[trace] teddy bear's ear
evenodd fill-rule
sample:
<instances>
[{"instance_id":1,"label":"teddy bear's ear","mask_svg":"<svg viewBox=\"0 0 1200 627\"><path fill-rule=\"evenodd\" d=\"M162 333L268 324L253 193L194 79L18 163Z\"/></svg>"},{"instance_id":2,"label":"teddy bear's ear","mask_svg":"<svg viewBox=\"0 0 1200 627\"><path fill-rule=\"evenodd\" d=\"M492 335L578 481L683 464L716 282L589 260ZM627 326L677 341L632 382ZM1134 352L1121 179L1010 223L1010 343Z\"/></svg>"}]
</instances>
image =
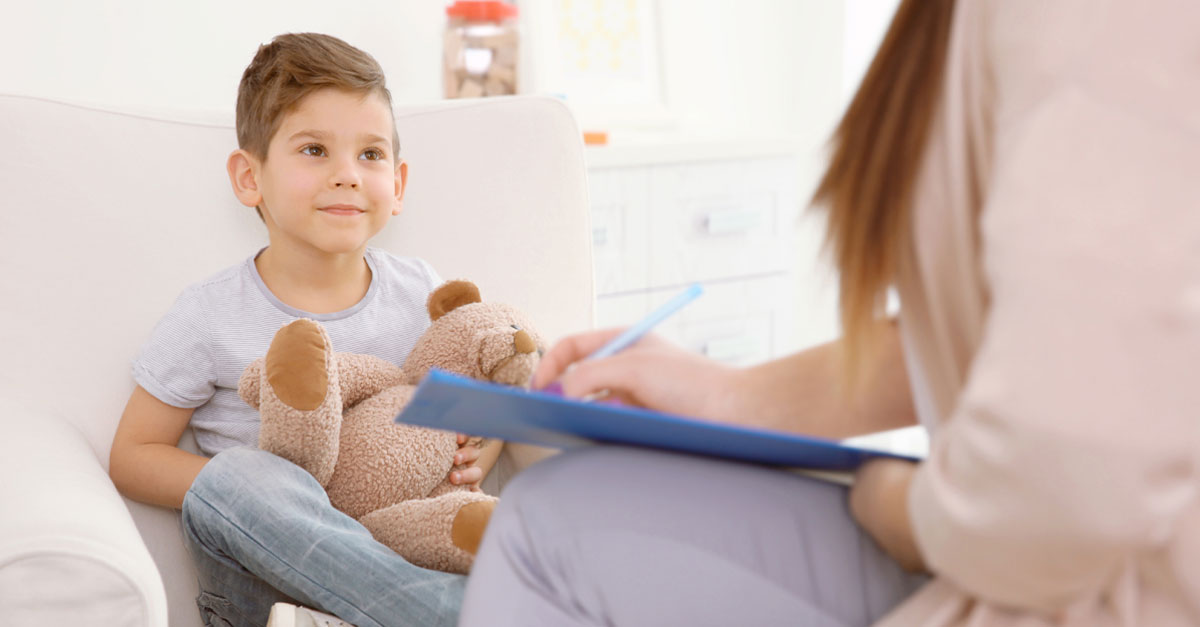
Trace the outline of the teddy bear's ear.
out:
<instances>
[{"instance_id":1,"label":"teddy bear's ear","mask_svg":"<svg viewBox=\"0 0 1200 627\"><path fill-rule=\"evenodd\" d=\"M479 290L475 284L465 280L453 280L445 283L430 294L427 305L431 320L435 321L446 313L464 305L482 302Z\"/></svg>"}]
</instances>

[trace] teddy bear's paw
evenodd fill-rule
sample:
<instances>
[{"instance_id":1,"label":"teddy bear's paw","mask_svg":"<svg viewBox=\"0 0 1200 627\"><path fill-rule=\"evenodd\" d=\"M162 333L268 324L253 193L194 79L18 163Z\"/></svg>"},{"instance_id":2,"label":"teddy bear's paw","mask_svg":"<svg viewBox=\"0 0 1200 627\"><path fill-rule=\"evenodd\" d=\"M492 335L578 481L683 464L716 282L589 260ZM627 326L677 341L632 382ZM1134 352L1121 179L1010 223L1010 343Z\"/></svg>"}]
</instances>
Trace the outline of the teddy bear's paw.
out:
<instances>
[{"instance_id":1,"label":"teddy bear's paw","mask_svg":"<svg viewBox=\"0 0 1200 627\"><path fill-rule=\"evenodd\" d=\"M332 352L328 338L323 329L314 321L302 319L288 324L278 331L265 358L260 387L260 412L259 447L295 463L313 475L322 486L329 485L336 467L339 451L342 410L337 371L332 361Z\"/></svg>"},{"instance_id":2,"label":"teddy bear's paw","mask_svg":"<svg viewBox=\"0 0 1200 627\"><path fill-rule=\"evenodd\" d=\"M451 529L451 540L455 546L473 555L477 553L485 531L497 502L493 500L472 502L461 508L455 516Z\"/></svg>"},{"instance_id":3,"label":"teddy bear's paw","mask_svg":"<svg viewBox=\"0 0 1200 627\"><path fill-rule=\"evenodd\" d=\"M481 539L496 502L496 497L477 492L456 492L438 497L404 501L367 514L358 520L372 533L375 539L394 550L412 564L426 568L457 573L469 573Z\"/></svg>"},{"instance_id":4,"label":"teddy bear's paw","mask_svg":"<svg viewBox=\"0 0 1200 627\"><path fill-rule=\"evenodd\" d=\"M304 411L317 409L326 397L329 388L328 355L331 351L327 337L320 325L309 319L298 319L281 328L276 334L266 355L265 368L266 379L275 396L287 406Z\"/></svg>"}]
</instances>

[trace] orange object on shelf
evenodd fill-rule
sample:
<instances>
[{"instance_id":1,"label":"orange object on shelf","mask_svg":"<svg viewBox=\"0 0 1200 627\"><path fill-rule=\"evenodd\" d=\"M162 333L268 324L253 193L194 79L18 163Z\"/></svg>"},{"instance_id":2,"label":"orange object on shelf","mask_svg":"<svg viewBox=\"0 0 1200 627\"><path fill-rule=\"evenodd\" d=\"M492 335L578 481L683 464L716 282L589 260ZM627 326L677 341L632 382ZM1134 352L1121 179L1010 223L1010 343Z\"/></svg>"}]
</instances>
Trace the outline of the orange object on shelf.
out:
<instances>
[{"instance_id":1,"label":"orange object on shelf","mask_svg":"<svg viewBox=\"0 0 1200 627\"><path fill-rule=\"evenodd\" d=\"M445 98L473 98L487 96L517 94L519 33L518 28L518 10L516 6L500 0L458 0L446 9L447 18L443 43L443 89Z\"/></svg>"},{"instance_id":2,"label":"orange object on shelf","mask_svg":"<svg viewBox=\"0 0 1200 627\"><path fill-rule=\"evenodd\" d=\"M608 136L607 132L599 131L585 131L583 134L584 144L590 146L602 146L608 144Z\"/></svg>"},{"instance_id":3,"label":"orange object on shelf","mask_svg":"<svg viewBox=\"0 0 1200 627\"><path fill-rule=\"evenodd\" d=\"M447 16L462 18L474 21L498 22L505 19L518 17L518 8L502 0L457 0L454 4L446 8Z\"/></svg>"}]
</instances>

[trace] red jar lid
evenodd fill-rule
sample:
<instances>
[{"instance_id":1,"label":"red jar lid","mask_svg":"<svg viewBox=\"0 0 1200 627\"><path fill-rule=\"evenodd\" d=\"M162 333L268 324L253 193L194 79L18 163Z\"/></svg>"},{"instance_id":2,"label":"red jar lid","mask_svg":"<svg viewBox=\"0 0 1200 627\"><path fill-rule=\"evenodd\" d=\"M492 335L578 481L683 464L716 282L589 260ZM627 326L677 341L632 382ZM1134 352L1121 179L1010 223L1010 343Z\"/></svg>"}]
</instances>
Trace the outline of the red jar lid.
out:
<instances>
[{"instance_id":1,"label":"red jar lid","mask_svg":"<svg viewBox=\"0 0 1200 627\"><path fill-rule=\"evenodd\" d=\"M517 7L501 0L457 0L454 4L446 8L447 16L458 17L474 21L498 21L518 16L518 11Z\"/></svg>"}]
</instances>

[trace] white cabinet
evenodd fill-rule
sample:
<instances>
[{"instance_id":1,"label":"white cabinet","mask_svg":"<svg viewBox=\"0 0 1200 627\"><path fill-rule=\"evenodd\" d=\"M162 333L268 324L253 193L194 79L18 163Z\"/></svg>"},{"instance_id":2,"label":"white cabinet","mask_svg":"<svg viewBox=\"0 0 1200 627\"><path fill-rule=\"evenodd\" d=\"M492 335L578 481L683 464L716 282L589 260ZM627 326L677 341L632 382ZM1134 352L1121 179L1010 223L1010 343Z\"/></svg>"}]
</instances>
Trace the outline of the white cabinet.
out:
<instances>
[{"instance_id":1,"label":"white cabinet","mask_svg":"<svg viewBox=\"0 0 1200 627\"><path fill-rule=\"evenodd\" d=\"M661 324L656 332L681 345L729 364L744 365L760 362L833 337L835 327L832 278L819 268L820 224L803 216L799 182L804 176L795 146L788 143L711 142L700 144L588 148L589 180L594 240L598 327L621 326L632 323L695 281L705 286L704 296Z\"/></svg>"},{"instance_id":2,"label":"white cabinet","mask_svg":"<svg viewBox=\"0 0 1200 627\"><path fill-rule=\"evenodd\" d=\"M800 158L799 151L785 143L720 142L699 145L673 144L628 149L588 148L597 294L596 318L598 327L624 326L634 322L695 281L704 285L705 294L657 327L655 332L680 345L728 364L745 366L774 358L837 337L836 276L821 255L824 223L806 207L820 160ZM854 444L922 457L929 441L922 427L873 434L854 440Z\"/></svg>"}]
</instances>

